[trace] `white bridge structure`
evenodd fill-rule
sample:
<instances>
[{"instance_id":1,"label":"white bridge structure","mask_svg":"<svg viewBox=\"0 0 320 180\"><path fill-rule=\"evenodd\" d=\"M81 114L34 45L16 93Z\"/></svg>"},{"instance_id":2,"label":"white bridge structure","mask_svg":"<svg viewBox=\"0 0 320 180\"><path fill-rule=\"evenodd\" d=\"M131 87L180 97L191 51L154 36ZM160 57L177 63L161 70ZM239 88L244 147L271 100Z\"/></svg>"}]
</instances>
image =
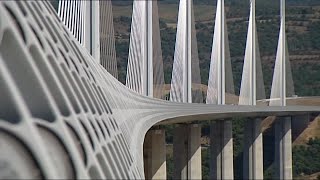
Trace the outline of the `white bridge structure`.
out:
<instances>
[{"instance_id":1,"label":"white bridge structure","mask_svg":"<svg viewBox=\"0 0 320 180\"><path fill-rule=\"evenodd\" d=\"M276 124L276 170L278 179L292 179L291 128L296 123L303 123L307 114L320 112L320 106L294 105L289 104L300 99L292 98L294 91L285 34L285 1L281 0L281 26L277 56L274 71L271 98L266 100L262 74L255 18L255 0L251 0L247 41L239 101L238 105L228 102L228 95L235 93L233 82L224 4L224 0L218 0L214 32L208 88L206 99L202 97L198 54L192 0L180 0L176 41L170 96L170 101L164 101L164 81L157 1L134 0L126 85L121 84L117 79L117 70L111 1L59 1L58 14L48 1L0 1L0 178L49 179L166 179L166 150L165 133L160 124L176 124L173 143L174 170L173 174L175 179L201 179L201 128L200 121L212 121L211 128L211 160L210 175L212 179L233 179L232 117L248 117L245 127L244 172L244 179L263 179L263 156L261 122L266 116L277 116Z\"/></svg>"}]
</instances>

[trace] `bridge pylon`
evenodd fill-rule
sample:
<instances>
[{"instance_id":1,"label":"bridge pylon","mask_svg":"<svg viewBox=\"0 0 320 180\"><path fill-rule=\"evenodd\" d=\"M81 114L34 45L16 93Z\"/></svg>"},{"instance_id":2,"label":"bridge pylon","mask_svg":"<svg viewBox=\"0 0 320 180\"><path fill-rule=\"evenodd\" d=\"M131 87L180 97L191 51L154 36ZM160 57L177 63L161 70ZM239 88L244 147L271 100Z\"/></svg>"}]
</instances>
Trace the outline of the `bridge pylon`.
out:
<instances>
[{"instance_id":1,"label":"bridge pylon","mask_svg":"<svg viewBox=\"0 0 320 180\"><path fill-rule=\"evenodd\" d=\"M224 0L218 0L217 3L216 17L215 24L213 42L210 68L208 86L206 102L209 104L226 105L226 93L234 94L234 88L232 72L228 37L226 19L224 4ZM210 179L234 179L233 166L233 150L232 127L232 123L231 119L226 121L218 121L212 124L210 130L211 134L210 141L211 149L210 172Z\"/></svg>"},{"instance_id":2,"label":"bridge pylon","mask_svg":"<svg viewBox=\"0 0 320 180\"><path fill-rule=\"evenodd\" d=\"M175 102L192 103L203 103L203 99L201 91L201 84L198 53L194 17L193 0L180 0L179 9L176 40L171 86L170 93L170 100ZM175 179L202 179L201 166L201 147L199 144L201 136L201 126L194 124L180 124L173 130L176 132L173 136L174 172L173 174Z\"/></svg>"},{"instance_id":3,"label":"bridge pylon","mask_svg":"<svg viewBox=\"0 0 320 180\"><path fill-rule=\"evenodd\" d=\"M133 9L131 31L128 62L127 71L126 86L131 89L142 95L162 99L164 99L164 85L163 62L162 57L160 33L157 1L145 1L135 0L133 3ZM149 130L145 136L144 149L144 155L145 179L166 179L166 157L165 134L164 130Z\"/></svg>"},{"instance_id":4,"label":"bridge pylon","mask_svg":"<svg viewBox=\"0 0 320 180\"><path fill-rule=\"evenodd\" d=\"M287 106L286 98L294 95L294 87L292 77L291 69L287 44L286 38L285 21L286 23L285 14L285 0L280 0L280 16L281 20L279 38L274 71L271 92L269 106ZM278 117L275 122L275 155L274 159L276 172L275 171L276 178L281 179L292 179L292 147L291 124L291 117Z\"/></svg>"},{"instance_id":5,"label":"bridge pylon","mask_svg":"<svg viewBox=\"0 0 320 180\"><path fill-rule=\"evenodd\" d=\"M244 61L240 93L239 100L239 105L248 105L255 106L257 100L265 99L266 97L260 56L255 16L255 0L251 0L250 5L250 12L248 30L246 47ZM263 179L263 142L262 137L261 126L262 118L257 118L255 119L248 119L245 123L244 139L243 160L243 179Z\"/></svg>"}]
</instances>

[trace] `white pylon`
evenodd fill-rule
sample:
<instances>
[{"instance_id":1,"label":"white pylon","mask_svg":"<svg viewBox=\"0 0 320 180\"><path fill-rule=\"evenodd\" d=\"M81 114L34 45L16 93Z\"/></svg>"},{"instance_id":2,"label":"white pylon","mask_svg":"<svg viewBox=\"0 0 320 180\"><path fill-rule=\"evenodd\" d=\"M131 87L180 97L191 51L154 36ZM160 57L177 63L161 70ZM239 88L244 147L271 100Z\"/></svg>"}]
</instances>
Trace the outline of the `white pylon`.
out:
<instances>
[{"instance_id":1,"label":"white pylon","mask_svg":"<svg viewBox=\"0 0 320 180\"><path fill-rule=\"evenodd\" d=\"M213 41L211 59L210 70L209 75L207 95L207 99L206 100L208 104L225 104L225 96L226 92L234 95L234 88L232 72L230 54L229 46L227 29L225 13L224 6L224 0L218 0L217 5L215 25Z\"/></svg>"},{"instance_id":2,"label":"white pylon","mask_svg":"<svg viewBox=\"0 0 320 180\"><path fill-rule=\"evenodd\" d=\"M247 38L246 47L244 61L242 77L240 92L239 100L239 104L244 105L256 105L256 101L260 99L265 99L265 92L261 62L259 48L257 32L256 26L255 15L255 0L251 0L250 7L250 13Z\"/></svg>"},{"instance_id":3,"label":"white pylon","mask_svg":"<svg viewBox=\"0 0 320 180\"><path fill-rule=\"evenodd\" d=\"M215 25L212 49L211 60L208 84L207 96L206 100L207 104L217 104L222 105L226 104L226 93L234 94L234 86L233 81L229 46L227 28L224 5L224 0L218 0L217 4ZM233 168L233 151L232 128L232 121L228 120L229 121L220 121L211 124L210 132L211 156L210 162L211 166L210 171L210 178L217 179L234 179Z\"/></svg>"},{"instance_id":4,"label":"white pylon","mask_svg":"<svg viewBox=\"0 0 320 180\"><path fill-rule=\"evenodd\" d=\"M294 88L291 69L287 44L286 40L285 23L285 0L280 0L281 4L281 8L280 13L281 21L279 37L277 52L274 70L272 85L270 99L270 106L276 105L277 106L286 106L286 97L294 95Z\"/></svg>"},{"instance_id":5,"label":"white pylon","mask_svg":"<svg viewBox=\"0 0 320 180\"><path fill-rule=\"evenodd\" d=\"M239 100L239 105L256 105L257 99L265 99L265 93L263 77L260 57L256 25L255 16L255 0L251 0L250 7L251 5L250 12L247 40L244 61L242 77L240 93ZM245 123L243 158L243 179L263 179L263 144L261 128L261 118L255 119L248 119Z\"/></svg>"},{"instance_id":6,"label":"white pylon","mask_svg":"<svg viewBox=\"0 0 320 180\"><path fill-rule=\"evenodd\" d=\"M200 86L201 82L200 75L199 62L197 44L195 26L194 21L193 4L192 0L180 0L179 9L176 40L174 59L170 95L170 101L190 103L194 102L197 103L202 103L202 95L200 92Z\"/></svg>"},{"instance_id":7,"label":"white pylon","mask_svg":"<svg viewBox=\"0 0 320 180\"><path fill-rule=\"evenodd\" d=\"M137 92L146 96L161 98L163 97L164 89L164 82L163 67L161 46L159 25L158 10L157 1L142 1L136 0L133 4L133 12L131 30L129 53L128 61L127 74L126 85L131 89Z\"/></svg>"},{"instance_id":8,"label":"white pylon","mask_svg":"<svg viewBox=\"0 0 320 180\"><path fill-rule=\"evenodd\" d=\"M294 89L288 50L286 39L285 24L285 0L280 0L281 5L280 8L280 15L281 21L279 39L275 65L269 106L286 106L286 97L294 95ZM275 125L275 154L276 178L281 179L292 179L292 147L291 124L291 117L284 117L276 120Z\"/></svg>"}]
</instances>

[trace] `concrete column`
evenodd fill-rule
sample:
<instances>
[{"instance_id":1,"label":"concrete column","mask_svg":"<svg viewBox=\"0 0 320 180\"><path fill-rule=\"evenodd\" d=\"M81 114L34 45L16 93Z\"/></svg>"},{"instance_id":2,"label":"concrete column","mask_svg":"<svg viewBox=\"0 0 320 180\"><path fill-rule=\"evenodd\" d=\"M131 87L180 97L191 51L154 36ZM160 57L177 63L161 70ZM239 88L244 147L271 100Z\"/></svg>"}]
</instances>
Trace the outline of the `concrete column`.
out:
<instances>
[{"instance_id":1,"label":"concrete column","mask_svg":"<svg viewBox=\"0 0 320 180\"><path fill-rule=\"evenodd\" d=\"M211 151L210 170L210 179L232 179L234 178L233 167L233 151L232 128L232 123L231 119L226 121L215 121L217 122L211 124L210 133L210 147Z\"/></svg>"},{"instance_id":2,"label":"concrete column","mask_svg":"<svg viewBox=\"0 0 320 180\"><path fill-rule=\"evenodd\" d=\"M193 125L189 125L188 142L188 160L189 158L188 165L188 179L202 179L201 152L201 126L198 124L191 124Z\"/></svg>"},{"instance_id":3,"label":"concrete column","mask_svg":"<svg viewBox=\"0 0 320 180\"><path fill-rule=\"evenodd\" d=\"M243 178L246 179L263 179L263 145L261 129L261 125L262 119L260 118L256 118L258 119L250 119L246 121L244 133L244 141L243 162Z\"/></svg>"},{"instance_id":4,"label":"concrete column","mask_svg":"<svg viewBox=\"0 0 320 180\"><path fill-rule=\"evenodd\" d=\"M165 131L163 130L149 130L147 134L146 135L144 143L144 164L145 178L148 179L166 179L166 148L165 135Z\"/></svg>"},{"instance_id":5,"label":"concrete column","mask_svg":"<svg viewBox=\"0 0 320 180\"><path fill-rule=\"evenodd\" d=\"M281 117L276 120L275 125L275 163L276 177L274 178L281 179L292 179L292 148L291 127L291 117Z\"/></svg>"},{"instance_id":6,"label":"concrete column","mask_svg":"<svg viewBox=\"0 0 320 180\"><path fill-rule=\"evenodd\" d=\"M202 179L201 158L201 126L197 124L192 124L188 125L184 124L185 125L179 125L175 128L173 136L173 150L174 166L173 179Z\"/></svg>"}]
</instances>

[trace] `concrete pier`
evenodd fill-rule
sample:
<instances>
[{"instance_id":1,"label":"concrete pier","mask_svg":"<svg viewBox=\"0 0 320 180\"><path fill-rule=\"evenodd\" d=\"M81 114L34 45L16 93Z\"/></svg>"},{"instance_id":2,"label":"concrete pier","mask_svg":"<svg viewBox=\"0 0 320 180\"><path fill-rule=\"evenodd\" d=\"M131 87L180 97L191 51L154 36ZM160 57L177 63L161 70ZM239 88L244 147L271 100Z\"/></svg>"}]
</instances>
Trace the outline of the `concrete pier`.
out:
<instances>
[{"instance_id":1,"label":"concrete pier","mask_svg":"<svg viewBox=\"0 0 320 180\"><path fill-rule=\"evenodd\" d=\"M146 135L144 145L144 166L145 178L148 179L165 179L167 178L166 173L166 149L165 134L165 130L149 130L147 134Z\"/></svg>"},{"instance_id":2,"label":"concrete pier","mask_svg":"<svg viewBox=\"0 0 320 180\"><path fill-rule=\"evenodd\" d=\"M211 151L210 170L210 179L233 179L234 177L233 166L233 150L232 127L232 122L231 120L229 121L215 121L217 122L211 124L210 131L210 147Z\"/></svg>"},{"instance_id":3,"label":"concrete pier","mask_svg":"<svg viewBox=\"0 0 320 180\"><path fill-rule=\"evenodd\" d=\"M291 117L278 117L275 123L275 170L276 170L275 174L275 178L278 179L292 179L292 147L291 126Z\"/></svg>"},{"instance_id":4,"label":"concrete pier","mask_svg":"<svg viewBox=\"0 0 320 180\"><path fill-rule=\"evenodd\" d=\"M261 130L261 124L262 120L261 118L257 118L255 119L248 119L245 124L244 137L243 163L243 178L246 179L263 179L263 140Z\"/></svg>"},{"instance_id":5,"label":"concrete pier","mask_svg":"<svg viewBox=\"0 0 320 180\"><path fill-rule=\"evenodd\" d=\"M181 124L176 127L174 131L173 138L173 154L174 166L173 179L202 179L201 158L201 126L197 124Z\"/></svg>"}]
</instances>

